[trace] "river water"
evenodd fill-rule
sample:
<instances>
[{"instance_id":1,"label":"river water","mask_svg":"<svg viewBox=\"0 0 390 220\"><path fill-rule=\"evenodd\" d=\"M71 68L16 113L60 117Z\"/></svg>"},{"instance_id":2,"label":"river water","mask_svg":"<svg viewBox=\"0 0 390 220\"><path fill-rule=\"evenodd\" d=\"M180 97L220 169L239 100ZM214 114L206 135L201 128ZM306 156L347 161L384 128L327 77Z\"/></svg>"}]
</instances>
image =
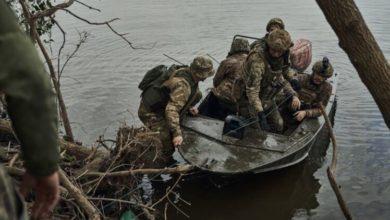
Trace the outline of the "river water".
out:
<instances>
[{"instance_id":1,"label":"river water","mask_svg":"<svg viewBox=\"0 0 390 220\"><path fill-rule=\"evenodd\" d=\"M113 23L113 27L120 32L128 33L127 38L137 46L154 48L146 50L133 50L123 41L104 26L90 26L62 12L57 14L57 19L67 32L67 44L63 58L73 50L78 38L77 31L89 31L89 36L86 43L81 46L76 58L70 61L63 74L62 88L76 137L86 143L92 143L101 133L108 137L113 137L120 123L140 124L136 114L139 102L140 91L136 88L145 71L158 64L170 64L173 62L161 54L166 53L185 63L189 63L194 56L208 53L220 60L225 57L234 34L244 34L252 36L260 36L264 34L266 22L273 17L280 17L285 21L287 29L294 39L303 38L311 39L313 46L313 61L328 55L339 77L338 84L338 105L334 126L340 150L337 177L348 205L356 219L390 219L390 136L379 111L368 91L361 82L355 70L350 63L347 56L338 46L337 37L326 21L321 11L313 0L283 1L285 0L261 1L203 0L189 1L169 0L165 1L151 0L111 0L99 1L89 0L85 2L103 10L101 13L89 10L76 2L71 8L73 12L94 21L101 21L116 17L122 19ZM330 162L331 148L327 152L327 157L318 146L317 152L307 160L297 166L280 171L247 178L221 189L203 186L202 182L194 181L184 184L180 191L182 197L192 203L191 207L181 203L180 207L193 219L341 219L342 215L326 176L326 167ZM390 56L390 2L386 0L367 1L357 0L356 2L386 56ZM173 209L169 213L169 219L188 219ZM54 49L59 47L61 39L58 30L54 29ZM201 86L203 91L212 84L210 79Z\"/></svg>"}]
</instances>

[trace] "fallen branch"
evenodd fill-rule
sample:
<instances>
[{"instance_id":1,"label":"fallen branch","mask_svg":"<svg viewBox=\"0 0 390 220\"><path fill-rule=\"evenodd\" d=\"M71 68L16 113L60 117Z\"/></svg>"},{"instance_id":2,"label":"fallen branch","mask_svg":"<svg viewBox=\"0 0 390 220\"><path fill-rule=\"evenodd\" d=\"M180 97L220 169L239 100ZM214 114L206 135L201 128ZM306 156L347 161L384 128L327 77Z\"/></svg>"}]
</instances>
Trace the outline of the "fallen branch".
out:
<instances>
[{"instance_id":1,"label":"fallen branch","mask_svg":"<svg viewBox=\"0 0 390 220\"><path fill-rule=\"evenodd\" d=\"M194 169L195 168L191 165L181 165L179 166L170 168L156 169L150 168L152 169L136 169L123 171L119 171L107 173L99 172L90 172L85 174L84 177L102 177L100 176L109 177L117 177L130 176L138 174L169 174L180 173L178 174L186 173Z\"/></svg>"},{"instance_id":2,"label":"fallen branch","mask_svg":"<svg viewBox=\"0 0 390 220\"><path fill-rule=\"evenodd\" d=\"M64 187L68 190L69 194L73 197L83 210L87 213L88 217L88 219L95 220L101 219L100 216L99 212L93 204L87 199L82 191L71 182L65 173L62 169L61 170L60 168L59 173L60 180Z\"/></svg>"},{"instance_id":3,"label":"fallen branch","mask_svg":"<svg viewBox=\"0 0 390 220\"><path fill-rule=\"evenodd\" d=\"M338 203L346 219L351 220L352 216L341 193L340 188L340 187L337 183L335 176L336 169L337 163L337 145L336 140L330 120L324 109L323 105L321 104L320 103L320 108L321 112L325 119L326 125L329 129L330 137L332 141L333 150L332 159L331 165L327 168L327 174L329 181L338 201Z\"/></svg>"},{"instance_id":4,"label":"fallen branch","mask_svg":"<svg viewBox=\"0 0 390 220\"><path fill-rule=\"evenodd\" d=\"M146 209L150 211L155 211L155 209L149 206L139 203L137 203L125 200L120 199L108 198L100 198L88 197L88 200L94 200L103 201L107 201L123 203L132 205L141 207L142 208Z\"/></svg>"}]
</instances>

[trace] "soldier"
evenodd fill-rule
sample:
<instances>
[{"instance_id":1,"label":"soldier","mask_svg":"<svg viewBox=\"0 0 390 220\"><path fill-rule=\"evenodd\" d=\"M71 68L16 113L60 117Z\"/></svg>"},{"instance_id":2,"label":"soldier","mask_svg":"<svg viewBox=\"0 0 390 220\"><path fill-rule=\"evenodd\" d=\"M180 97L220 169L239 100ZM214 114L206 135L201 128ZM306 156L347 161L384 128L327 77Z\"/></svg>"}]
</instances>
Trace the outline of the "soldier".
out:
<instances>
[{"instance_id":1,"label":"soldier","mask_svg":"<svg viewBox=\"0 0 390 220\"><path fill-rule=\"evenodd\" d=\"M182 132L180 126L180 120L181 116L189 111L192 115L196 115L199 111L194 106L201 95L198 87L198 83L213 75L214 73L212 62L210 59L201 56L195 58L189 67L181 68L172 73L171 77L162 84L160 94L151 93L149 88L144 91L138 112L140 120L150 129L159 133L163 146L162 152L163 160L167 163L171 158L171 156L174 151L174 147L178 147L182 144L183 140Z\"/></svg>"},{"instance_id":2,"label":"soldier","mask_svg":"<svg viewBox=\"0 0 390 220\"><path fill-rule=\"evenodd\" d=\"M270 128L267 122L265 111L271 112L269 119L273 127L273 131L282 132L284 128L284 123L274 100L275 95L281 91L283 91L287 98L291 98L291 105L292 109L299 109L300 102L296 92L292 88L289 82L284 78L282 73L284 68L284 56L292 45L291 39L289 33L284 30L273 30L267 38L265 47L261 50L252 50L249 54L243 66L243 77L245 85L245 96L242 96L239 106L240 106L240 114L246 117L253 117L258 116L260 125L263 130L269 130Z\"/></svg>"},{"instance_id":3,"label":"soldier","mask_svg":"<svg viewBox=\"0 0 390 220\"><path fill-rule=\"evenodd\" d=\"M230 51L226 59L221 62L213 80L213 88L205 101L201 105L199 109L201 114L207 116L224 120L227 115L237 113L238 105L238 101L245 86L242 79L242 65L246 58L249 52L249 42L245 39L237 38L232 43Z\"/></svg>"},{"instance_id":4,"label":"soldier","mask_svg":"<svg viewBox=\"0 0 390 220\"><path fill-rule=\"evenodd\" d=\"M297 76L301 88L298 92L299 97L302 101L302 108L294 114L296 120L301 121L307 117L311 118L320 116L321 114L319 105L320 103L325 107L331 95L332 89L332 85L325 80L333 75L333 68L328 59L325 56L322 61L318 61L312 66L312 75L306 74L300 74Z\"/></svg>"},{"instance_id":5,"label":"soldier","mask_svg":"<svg viewBox=\"0 0 390 220\"><path fill-rule=\"evenodd\" d=\"M6 95L8 113L12 121L14 130L20 142L22 154L26 171L21 184L20 192L26 197L32 187L36 193L36 199L31 214L33 219L45 219L49 217L59 198L59 188L58 165L59 157L56 107L51 85L41 61L31 40L21 31L13 14L4 0L0 0L0 91ZM14 189L14 185L7 174L4 168L0 165L0 219L27 219L27 213L24 204Z\"/></svg>"},{"instance_id":6,"label":"soldier","mask_svg":"<svg viewBox=\"0 0 390 220\"><path fill-rule=\"evenodd\" d=\"M252 50L259 47L262 48L266 45L266 40L270 32L271 32L274 30L284 30L285 28L284 22L279 18L272 18L267 24L266 28L267 34L266 32L265 36L260 39L255 41L250 45L250 49Z\"/></svg>"}]
</instances>

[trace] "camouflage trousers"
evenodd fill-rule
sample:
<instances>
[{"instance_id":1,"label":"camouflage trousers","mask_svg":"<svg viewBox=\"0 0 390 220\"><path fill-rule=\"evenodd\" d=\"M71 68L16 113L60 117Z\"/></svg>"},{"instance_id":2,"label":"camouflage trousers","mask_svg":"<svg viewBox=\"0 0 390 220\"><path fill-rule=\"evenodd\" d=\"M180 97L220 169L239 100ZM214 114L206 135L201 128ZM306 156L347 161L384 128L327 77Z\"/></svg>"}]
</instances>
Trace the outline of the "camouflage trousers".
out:
<instances>
[{"instance_id":1,"label":"camouflage trousers","mask_svg":"<svg viewBox=\"0 0 390 220\"><path fill-rule=\"evenodd\" d=\"M2 165L0 165L0 220L7 220L28 219L27 214L26 208L20 197L14 189L14 185L11 180L6 171Z\"/></svg>"},{"instance_id":2,"label":"camouflage trousers","mask_svg":"<svg viewBox=\"0 0 390 220\"><path fill-rule=\"evenodd\" d=\"M270 114L267 117L267 121L270 125L272 131L277 132L282 132L284 128L284 121L278 108L277 107L276 102L273 100L263 100L262 103L264 109L266 113L266 114ZM249 103L250 102L246 99L242 100L240 100L239 105L239 115L248 118L253 117L253 118L257 117L255 110ZM259 128L259 126L260 125L256 124L251 127Z\"/></svg>"},{"instance_id":3,"label":"camouflage trousers","mask_svg":"<svg viewBox=\"0 0 390 220\"><path fill-rule=\"evenodd\" d=\"M170 130L163 114L164 113L158 114L150 110L144 105L142 101L141 102L138 111L138 115L143 124L151 130L157 132L159 132L159 137L162 143L163 147L163 149L158 149L161 153L161 159L167 163L169 163L172 159L172 154L174 153L175 149L172 143L172 136L170 132Z\"/></svg>"}]
</instances>

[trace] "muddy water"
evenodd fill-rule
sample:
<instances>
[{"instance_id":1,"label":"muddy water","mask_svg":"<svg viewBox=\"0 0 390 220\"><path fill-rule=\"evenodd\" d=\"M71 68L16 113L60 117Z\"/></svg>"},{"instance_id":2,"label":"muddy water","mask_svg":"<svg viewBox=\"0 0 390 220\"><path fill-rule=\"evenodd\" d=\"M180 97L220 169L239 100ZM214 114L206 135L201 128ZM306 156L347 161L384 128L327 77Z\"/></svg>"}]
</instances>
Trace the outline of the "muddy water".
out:
<instances>
[{"instance_id":1,"label":"muddy water","mask_svg":"<svg viewBox=\"0 0 390 220\"><path fill-rule=\"evenodd\" d=\"M145 71L157 64L173 62L161 54L166 53L185 63L189 63L194 56L208 53L220 60L225 57L234 34L245 34L255 36L263 36L266 22L271 18L277 16L285 20L287 28L294 39L307 38L313 42L313 60L318 59L325 55L329 57L339 75L338 94L338 107L334 125L340 150L339 159L338 179L352 212L357 219L390 219L390 140L389 133L373 100L366 88L362 84L347 57L339 47L337 39L315 2L311 0L281 1L253 1L212 0L186 1L172 0L164 1L118 0L93 1L87 2L103 10L101 13L90 11L75 2L72 11L89 19L99 21L114 17L122 18L113 25L118 31L130 33L126 36L137 46L146 47L155 46L148 50L132 50L122 41L103 26L89 26L64 14L59 14L57 18L67 31L68 42L73 43L65 48L65 54L71 52L78 39L77 31L87 30L90 34L86 43L82 45L77 57L69 63L63 75L62 84L63 91L76 136L84 142L90 143L99 135L113 136L118 125L125 120L128 124L139 123L136 114L140 95L137 85ZM278 172L244 178L240 181L220 189L208 186L197 180L184 184L181 190L182 197L192 203L192 206L183 205L179 206L194 219L336 219L342 216L327 179L325 169L330 157L324 157L326 152L321 152L321 145L316 145L316 153L300 165ZM390 57L390 2L386 0L367 1L357 0L357 4L386 56ZM169 219L188 219L172 209L169 214ZM210 80L201 85L203 90L212 85ZM53 46L58 49L60 37L56 36L57 41Z\"/></svg>"}]
</instances>

